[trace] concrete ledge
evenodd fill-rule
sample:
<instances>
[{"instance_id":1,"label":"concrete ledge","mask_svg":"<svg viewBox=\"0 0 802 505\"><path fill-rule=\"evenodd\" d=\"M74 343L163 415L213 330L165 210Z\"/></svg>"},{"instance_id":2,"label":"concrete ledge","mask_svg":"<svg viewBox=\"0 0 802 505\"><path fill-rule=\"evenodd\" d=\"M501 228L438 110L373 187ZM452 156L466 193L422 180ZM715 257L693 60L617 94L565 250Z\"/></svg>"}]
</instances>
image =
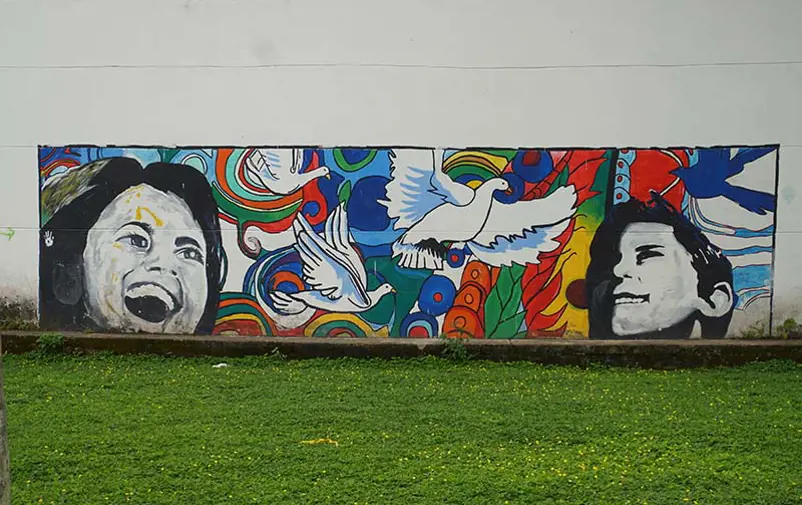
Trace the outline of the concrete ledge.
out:
<instances>
[{"instance_id":1,"label":"concrete ledge","mask_svg":"<svg viewBox=\"0 0 802 505\"><path fill-rule=\"evenodd\" d=\"M497 340L467 339L461 341L473 358L494 361L527 361L548 364L585 366L595 364L663 369L742 365L747 363L777 359L802 363L802 340L641 340L530 339L524 340ZM89 352L106 351L118 354L151 354L188 357L194 356L236 357L268 354L276 350L291 359L351 357L362 358L406 358L428 356L442 356L447 344L441 339L241 337L126 334L91 334L63 332L65 352ZM1 333L3 352L22 353L36 349L40 332L6 331Z\"/></svg>"}]
</instances>

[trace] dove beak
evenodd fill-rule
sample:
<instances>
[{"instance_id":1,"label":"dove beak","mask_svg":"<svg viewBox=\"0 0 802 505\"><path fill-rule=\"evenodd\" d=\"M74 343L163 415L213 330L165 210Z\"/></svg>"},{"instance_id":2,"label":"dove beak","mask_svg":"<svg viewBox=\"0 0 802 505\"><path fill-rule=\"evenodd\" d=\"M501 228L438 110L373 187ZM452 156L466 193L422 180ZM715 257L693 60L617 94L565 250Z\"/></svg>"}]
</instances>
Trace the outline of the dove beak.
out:
<instances>
[{"instance_id":1,"label":"dove beak","mask_svg":"<svg viewBox=\"0 0 802 505\"><path fill-rule=\"evenodd\" d=\"M397 293L397 290L393 287L390 288L390 293Z\"/></svg>"},{"instance_id":2,"label":"dove beak","mask_svg":"<svg viewBox=\"0 0 802 505\"><path fill-rule=\"evenodd\" d=\"M330 173L326 173L324 176L325 178L330 180L331 179L331 175Z\"/></svg>"}]
</instances>

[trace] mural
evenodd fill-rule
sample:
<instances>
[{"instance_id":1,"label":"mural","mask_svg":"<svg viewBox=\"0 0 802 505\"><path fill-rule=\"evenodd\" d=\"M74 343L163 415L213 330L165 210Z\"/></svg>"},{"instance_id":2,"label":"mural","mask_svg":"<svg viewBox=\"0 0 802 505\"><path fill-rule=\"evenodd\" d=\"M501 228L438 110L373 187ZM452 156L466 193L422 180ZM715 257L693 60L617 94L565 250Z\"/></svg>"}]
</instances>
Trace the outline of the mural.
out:
<instances>
[{"instance_id":1,"label":"mural","mask_svg":"<svg viewBox=\"0 0 802 505\"><path fill-rule=\"evenodd\" d=\"M41 219L40 268L40 318L43 327L75 330L238 335L509 338L568 337L608 338L723 337L739 327L770 321L778 146L647 149L592 149L194 148L65 146L39 148Z\"/></svg>"}]
</instances>

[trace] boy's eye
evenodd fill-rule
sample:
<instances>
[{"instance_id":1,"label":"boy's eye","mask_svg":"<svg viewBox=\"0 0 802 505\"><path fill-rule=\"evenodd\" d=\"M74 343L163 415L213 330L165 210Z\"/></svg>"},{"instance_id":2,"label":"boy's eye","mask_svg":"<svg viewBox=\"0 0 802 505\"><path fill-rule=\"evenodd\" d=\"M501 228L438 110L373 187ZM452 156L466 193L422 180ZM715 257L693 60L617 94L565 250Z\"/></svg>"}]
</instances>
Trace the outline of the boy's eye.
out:
<instances>
[{"instance_id":1,"label":"boy's eye","mask_svg":"<svg viewBox=\"0 0 802 505\"><path fill-rule=\"evenodd\" d=\"M639 265L643 263L647 259L654 257L661 257L665 255L655 250L648 250L646 251L642 251L637 253L636 260Z\"/></svg>"},{"instance_id":2,"label":"boy's eye","mask_svg":"<svg viewBox=\"0 0 802 505\"><path fill-rule=\"evenodd\" d=\"M187 248L179 251L178 253L180 257L200 263L203 263L203 259L202 255L200 251L194 248Z\"/></svg>"}]
</instances>

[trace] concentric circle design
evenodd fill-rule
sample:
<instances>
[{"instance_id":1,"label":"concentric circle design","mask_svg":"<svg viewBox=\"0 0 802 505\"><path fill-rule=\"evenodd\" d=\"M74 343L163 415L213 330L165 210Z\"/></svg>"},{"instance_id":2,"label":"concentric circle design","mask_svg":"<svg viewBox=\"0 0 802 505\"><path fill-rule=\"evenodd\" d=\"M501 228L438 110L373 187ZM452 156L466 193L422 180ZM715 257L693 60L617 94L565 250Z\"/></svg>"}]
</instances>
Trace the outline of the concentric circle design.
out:
<instances>
[{"instance_id":1,"label":"concentric circle design","mask_svg":"<svg viewBox=\"0 0 802 505\"><path fill-rule=\"evenodd\" d=\"M453 283L449 278L438 275L433 275L423 282L418 299L418 303L421 311L430 315L437 316L445 313L453 303L456 292L456 288Z\"/></svg>"},{"instance_id":2,"label":"concentric circle design","mask_svg":"<svg viewBox=\"0 0 802 505\"><path fill-rule=\"evenodd\" d=\"M419 312L406 315L402 321L400 329L401 336L411 338L430 338L438 336L438 321L431 315Z\"/></svg>"},{"instance_id":3,"label":"concentric circle design","mask_svg":"<svg viewBox=\"0 0 802 505\"><path fill-rule=\"evenodd\" d=\"M448 252L446 258L448 265L453 268L457 268L462 266L465 262L466 254L464 248L451 248Z\"/></svg>"},{"instance_id":4,"label":"concentric circle design","mask_svg":"<svg viewBox=\"0 0 802 505\"><path fill-rule=\"evenodd\" d=\"M551 155L548 151L540 150L520 150L512 160L512 166L513 172L525 181L532 183L538 183L544 180L552 171L554 167Z\"/></svg>"}]
</instances>

